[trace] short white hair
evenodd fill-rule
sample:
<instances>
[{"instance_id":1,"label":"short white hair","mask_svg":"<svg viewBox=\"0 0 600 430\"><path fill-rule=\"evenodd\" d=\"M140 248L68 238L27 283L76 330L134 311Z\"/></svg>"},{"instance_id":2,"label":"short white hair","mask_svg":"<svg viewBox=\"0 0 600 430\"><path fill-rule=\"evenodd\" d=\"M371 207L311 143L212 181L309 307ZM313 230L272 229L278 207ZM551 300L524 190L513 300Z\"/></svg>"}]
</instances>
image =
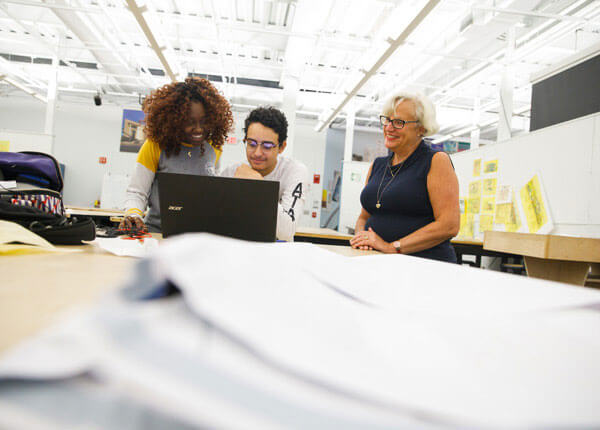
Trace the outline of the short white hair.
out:
<instances>
[{"instance_id":1,"label":"short white hair","mask_svg":"<svg viewBox=\"0 0 600 430\"><path fill-rule=\"evenodd\" d=\"M382 110L382 114L391 118L397 105L404 101L411 101L415 108L415 117L425 129L425 136L433 135L439 131L439 124L437 124L435 107L428 97L421 93L417 92L399 91L391 96L385 103Z\"/></svg>"}]
</instances>

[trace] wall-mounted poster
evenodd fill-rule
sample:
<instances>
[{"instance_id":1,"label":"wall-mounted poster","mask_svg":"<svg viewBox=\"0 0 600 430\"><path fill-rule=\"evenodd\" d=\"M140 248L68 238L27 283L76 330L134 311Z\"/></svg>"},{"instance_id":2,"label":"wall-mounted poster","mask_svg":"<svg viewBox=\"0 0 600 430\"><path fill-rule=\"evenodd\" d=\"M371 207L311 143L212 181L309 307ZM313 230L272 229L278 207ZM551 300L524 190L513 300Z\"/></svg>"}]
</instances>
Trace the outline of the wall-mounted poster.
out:
<instances>
[{"instance_id":1,"label":"wall-mounted poster","mask_svg":"<svg viewBox=\"0 0 600 430\"><path fill-rule=\"evenodd\" d=\"M476 177L480 176L481 172L481 169L482 159L475 159L473 163L473 176Z\"/></svg>"},{"instance_id":2,"label":"wall-mounted poster","mask_svg":"<svg viewBox=\"0 0 600 430\"><path fill-rule=\"evenodd\" d=\"M481 195L481 182L480 180L478 181L474 181L469 184L469 197L471 198L480 197Z\"/></svg>"},{"instance_id":3,"label":"wall-mounted poster","mask_svg":"<svg viewBox=\"0 0 600 430\"><path fill-rule=\"evenodd\" d=\"M491 231L493 230L493 216L491 215L480 215L480 229L479 227L480 232Z\"/></svg>"},{"instance_id":4,"label":"wall-mounted poster","mask_svg":"<svg viewBox=\"0 0 600 430\"><path fill-rule=\"evenodd\" d=\"M498 171L498 160L496 159L497 160L488 161L484 163L484 174L495 173Z\"/></svg>"},{"instance_id":5,"label":"wall-mounted poster","mask_svg":"<svg viewBox=\"0 0 600 430\"><path fill-rule=\"evenodd\" d=\"M549 233L553 228L553 223L548 210L548 206L540 175L536 174L521 188L520 193L521 200L528 228L530 233Z\"/></svg>"},{"instance_id":6,"label":"wall-mounted poster","mask_svg":"<svg viewBox=\"0 0 600 430\"><path fill-rule=\"evenodd\" d=\"M470 148L470 142L458 142L458 152L463 152L461 151L469 150Z\"/></svg>"},{"instance_id":7,"label":"wall-mounted poster","mask_svg":"<svg viewBox=\"0 0 600 430\"><path fill-rule=\"evenodd\" d=\"M482 199L481 208L481 213L485 215L493 215L495 210L495 197L485 197Z\"/></svg>"},{"instance_id":8,"label":"wall-mounted poster","mask_svg":"<svg viewBox=\"0 0 600 430\"><path fill-rule=\"evenodd\" d=\"M497 180L498 179L494 178L483 179L483 195L486 196L491 196L489 195L495 196L496 194L497 184Z\"/></svg>"},{"instance_id":9,"label":"wall-mounted poster","mask_svg":"<svg viewBox=\"0 0 600 430\"><path fill-rule=\"evenodd\" d=\"M512 193L512 198L510 216L506 224L506 228L508 232L515 232L521 229L521 218L516 204L516 200L514 190Z\"/></svg>"},{"instance_id":10,"label":"wall-mounted poster","mask_svg":"<svg viewBox=\"0 0 600 430\"><path fill-rule=\"evenodd\" d=\"M143 129L144 112L140 110L123 109L123 114L121 135L120 148L120 152L138 152L145 139Z\"/></svg>"},{"instance_id":11,"label":"wall-mounted poster","mask_svg":"<svg viewBox=\"0 0 600 430\"><path fill-rule=\"evenodd\" d=\"M447 141L443 142L443 151L449 154L452 154L458 152L458 142L456 141Z\"/></svg>"}]
</instances>

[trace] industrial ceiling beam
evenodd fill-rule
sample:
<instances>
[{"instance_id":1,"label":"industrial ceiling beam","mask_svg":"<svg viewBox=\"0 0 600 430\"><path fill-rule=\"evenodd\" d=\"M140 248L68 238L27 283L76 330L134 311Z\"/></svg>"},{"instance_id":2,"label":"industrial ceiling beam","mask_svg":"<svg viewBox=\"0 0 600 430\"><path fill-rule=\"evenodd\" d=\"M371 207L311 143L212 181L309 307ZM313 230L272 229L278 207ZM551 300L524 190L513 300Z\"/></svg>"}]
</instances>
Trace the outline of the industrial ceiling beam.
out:
<instances>
[{"instance_id":1,"label":"industrial ceiling beam","mask_svg":"<svg viewBox=\"0 0 600 430\"><path fill-rule=\"evenodd\" d=\"M568 21L582 23L597 23L599 22L584 17L578 16L574 16L559 14L553 14L534 11L526 11L514 9L509 9L494 7L477 6L473 6L472 9L487 11L498 13L508 14L538 18L542 18L555 20L562 21Z\"/></svg>"},{"instance_id":2,"label":"industrial ceiling beam","mask_svg":"<svg viewBox=\"0 0 600 430\"><path fill-rule=\"evenodd\" d=\"M441 0L429 0L417 15L397 38L391 41L390 45L384 53L368 71L364 72L364 76L346 96L342 102L328 115L328 117L317 126L316 131L321 132L332 121L343 108L358 92L366 83L382 66L395 51L406 40L437 5Z\"/></svg>"},{"instance_id":3,"label":"industrial ceiling beam","mask_svg":"<svg viewBox=\"0 0 600 430\"><path fill-rule=\"evenodd\" d=\"M4 75L0 75L0 81L6 82L12 86L24 92L45 103L47 103L47 99L36 91L32 90L21 84L11 77Z\"/></svg>"},{"instance_id":4,"label":"industrial ceiling beam","mask_svg":"<svg viewBox=\"0 0 600 430\"><path fill-rule=\"evenodd\" d=\"M154 51L165 70L166 73L174 83L178 80L177 76L164 54L166 48L159 46L157 40L143 15L147 10L147 6L139 7L137 4L136 0L125 0L128 6L146 37L147 40Z\"/></svg>"},{"instance_id":5,"label":"industrial ceiling beam","mask_svg":"<svg viewBox=\"0 0 600 430\"><path fill-rule=\"evenodd\" d=\"M52 55L54 55L55 48L44 40L39 34L37 29L24 23L10 11L6 4L0 3L0 8L8 17L12 19L14 23L20 27L22 31L28 33L34 37L39 43L42 47ZM85 74L77 70L77 66L65 58L59 57L58 59L64 63L89 84L92 86L96 86Z\"/></svg>"}]
</instances>

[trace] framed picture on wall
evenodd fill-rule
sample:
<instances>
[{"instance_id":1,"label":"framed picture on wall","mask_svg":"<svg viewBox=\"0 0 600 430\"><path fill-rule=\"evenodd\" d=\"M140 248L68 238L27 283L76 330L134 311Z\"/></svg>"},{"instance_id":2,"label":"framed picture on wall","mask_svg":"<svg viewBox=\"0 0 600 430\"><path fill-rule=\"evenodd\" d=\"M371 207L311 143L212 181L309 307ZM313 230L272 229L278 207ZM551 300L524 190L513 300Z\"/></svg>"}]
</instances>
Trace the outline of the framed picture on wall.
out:
<instances>
[{"instance_id":1,"label":"framed picture on wall","mask_svg":"<svg viewBox=\"0 0 600 430\"><path fill-rule=\"evenodd\" d=\"M123 111L121 135L120 146L120 152L132 152L137 153L141 147L145 139L143 128L144 112L140 110L124 109Z\"/></svg>"}]
</instances>

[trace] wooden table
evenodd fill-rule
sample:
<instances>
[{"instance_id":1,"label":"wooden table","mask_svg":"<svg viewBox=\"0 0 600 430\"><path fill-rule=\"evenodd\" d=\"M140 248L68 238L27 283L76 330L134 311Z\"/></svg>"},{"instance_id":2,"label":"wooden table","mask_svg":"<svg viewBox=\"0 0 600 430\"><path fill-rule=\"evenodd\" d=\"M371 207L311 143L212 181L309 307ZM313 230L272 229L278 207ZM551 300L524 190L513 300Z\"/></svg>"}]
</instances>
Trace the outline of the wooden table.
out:
<instances>
[{"instance_id":1,"label":"wooden table","mask_svg":"<svg viewBox=\"0 0 600 430\"><path fill-rule=\"evenodd\" d=\"M600 272L600 239L553 235L549 235L487 231L484 237L484 248L490 250L515 253L523 256L528 275L532 277L568 283L578 285L584 285L592 267L593 273Z\"/></svg>"},{"instance_id":2,"label":"wooden table","mask_svg":"<svg viewBox=\"0 0 600 430\"><path fill-rule=\"evenodd\" d=\"M78 305L89 305L105 293L118 288L123 285L138 260L137 258L115 256L93 245L56 247L70 252L37 253L28 255L6 256L0 257L0 270L4 276L0 286L0 352L17 343L20 339L32 335L48 325L59 313ZM347 256L359 256L379 254L375 251L360 251L347 246L321 245L325 249ZM153 234L156 238L161 239L161 235Z\"/></svg>"},{"instance_id":3,"label":"wooden table","mask_svg":"<svg viewBox=\"0 0 600 430\"><path fill-rule=\"evenodd\" d=\"M301 242L309 242L319 244L335 245L350 246L349 241L353 236L349 234L344 234L332 229L324 228L298 227L294 236L294 241Z\"/></svg>"},{"instance_id":4,"label":"wooden table","mask_svg":"<svg viewBox=\"0 0 600 430\"><path fill-rule=\"evenodd\" d=\"M475 262L466 262L470 265L476 267L481 267L481 260L482 256L495 257L499 257L503 259L503 262L511 258L516 259L520 259L520 256L515 254L485 249L481 240L456 237L450 241L456 252L458 264L463 264L463 255L475 255ZM503 265L501 263L501 271L502 269Z\"/></svg>"},{"instance_id":5,"label":"wooden table","mask_svg":"<svg viewBox=\"0 0 600 430\"><path fill-rule=\"evenodd\" d=\"M81 207L66 205L65 208L68 216L88 216L92 218L100 225L108 225L112 223L116 223L120 222L126 211L121 210L111 209L93 208Z\"/></svg>"},{"instance_id":6,"label":"wooden table","mask_svg":"<svg viewBox=\"0 0 600 430\"><path fill-rule=\"evenodd\" d=\"M481 267L481 256L499 257L504 259L513 258L520 258L520 256L510 253L487 250L483 248L483 241L474 239L454 238L451 242L456 252L458 263L463 265L463 255L475 255L475 262L468 262L471 266ZM294 241L299 242L308 242L320 244L346 246L350 247L349 241L354 235L341 233L336 230L325 228L298 227L294 237Z\"/></svg>"}]
</instances>

